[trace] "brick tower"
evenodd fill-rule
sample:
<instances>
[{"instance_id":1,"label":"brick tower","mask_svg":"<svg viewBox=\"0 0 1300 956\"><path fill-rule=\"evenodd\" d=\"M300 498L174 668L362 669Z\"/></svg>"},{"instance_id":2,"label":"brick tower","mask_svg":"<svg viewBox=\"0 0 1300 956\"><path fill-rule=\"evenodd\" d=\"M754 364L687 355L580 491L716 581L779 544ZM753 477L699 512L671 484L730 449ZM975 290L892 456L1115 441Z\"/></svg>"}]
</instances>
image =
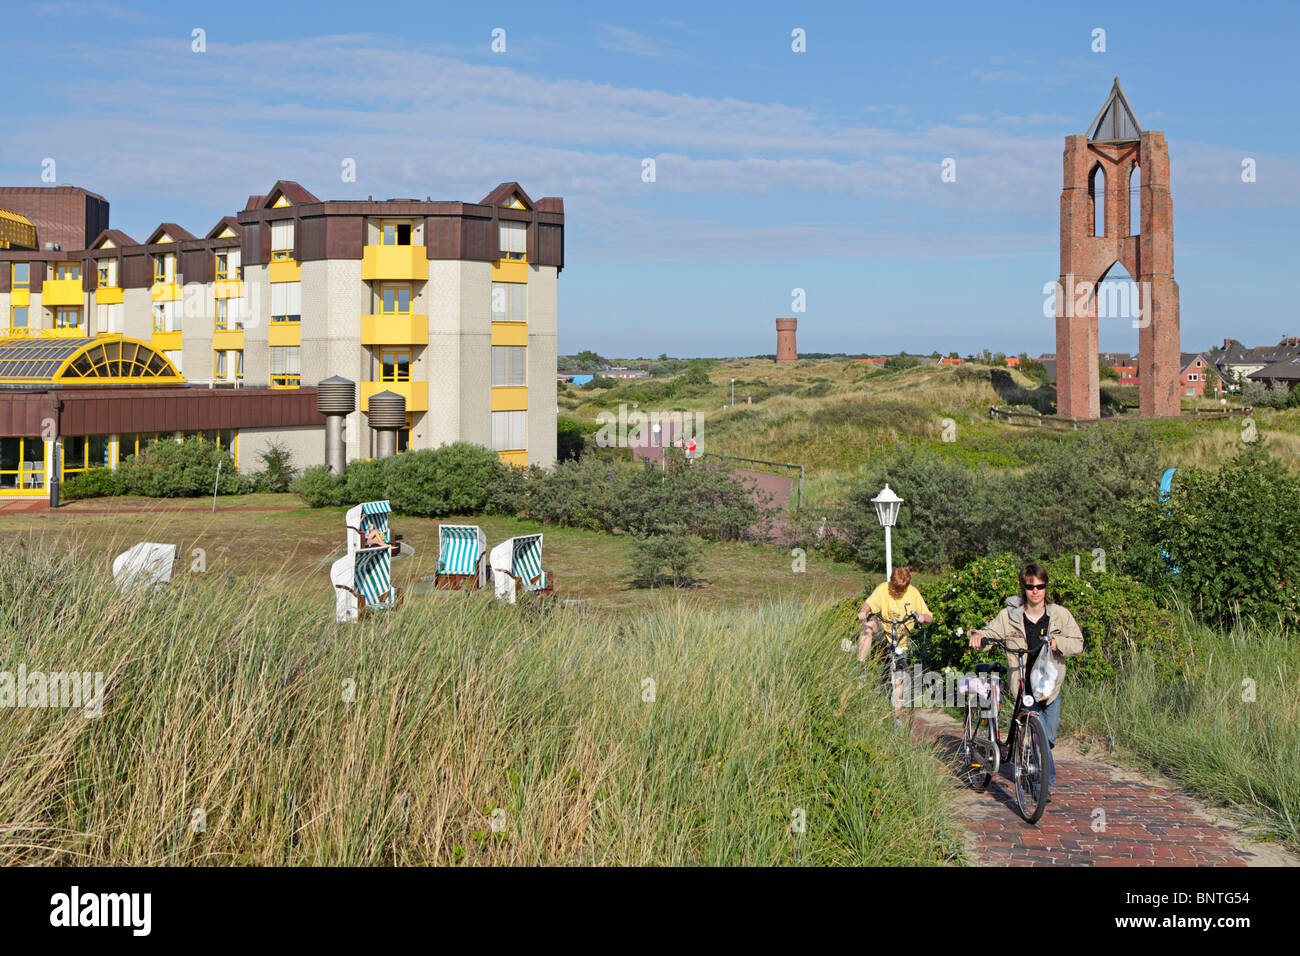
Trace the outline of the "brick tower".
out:
<instances>
[{"instance_id":1,"label":"brick tower","mask_svg":"<svg viewBox=\"0 0 1300 956\"><path fill-rule=\"evenodd\" d=\"M775 323L778 334L776 356L776 363L797 361L796 334L797 318L778 318Z\"/></svg>"},{"instance_id":2,"label":"brick tower","mask_svg":"<svg viewBox=\"0 0 1300 956\"><path fill-rule=\"evenodd\" d=\"M1131 322L1139 327L1139 411L1143 417L1179 415L1179 294L1173 267L1172 209L1168 152L1162 132L1142 131L1116 77L1107 101L1089 128L1089 134L1066 136L1064 154L1064 184L1060 207L1060 281L1056 301L1058 416L1075 420L1100 418L1098 370L1098 285L1118 262L1136 282L1138 294L1120 316L1105 320ZM1140 223L1130 223L1129 190L1140 181ZM1103 202L1103 228L1095 229L1095 202Z\"/></svg>"}]
</instances>

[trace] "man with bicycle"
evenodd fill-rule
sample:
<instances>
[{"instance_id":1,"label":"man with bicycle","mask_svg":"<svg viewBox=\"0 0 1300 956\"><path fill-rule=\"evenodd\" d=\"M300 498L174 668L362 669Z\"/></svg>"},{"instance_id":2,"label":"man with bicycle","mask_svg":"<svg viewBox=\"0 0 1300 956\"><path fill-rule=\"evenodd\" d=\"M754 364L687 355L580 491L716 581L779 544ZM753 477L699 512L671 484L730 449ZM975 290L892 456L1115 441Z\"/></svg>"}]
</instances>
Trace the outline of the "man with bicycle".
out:
<instances>
[{"instance_id":1,"label":"man with bicycle","mask_svg":"<svg viewBox=\"0 0 1300 956\"><path fill-rule=\"evenodd\" d=\"M870 652L874 633L880 620L896 624L897 646L905 655L908 647L908 638L914 623L906 618L913 613L917 622L924 624L931 623L933 617L918 589L911 584L910 570L904 566L893 570L889 581L881 583L866 600L859 611L858 619L864 623L859 642L858 656L860 662L866 662ZM902 702L902 685L905 675L899 670L894 676L892 693L895 721L899 719Z\"/></svg>"},{"instance_id":2,"label":"man with bicycle","mask_svg":"<svg viewBox=\"0 0 1300 956\"><path fill-rule=\"evenodd\" d=\"M1083 635L1071 613L1060 605L1048 603L1046 599L1047 571L1041 564L1031 562L1025 565L1019 574L1020 596L1008 600L1008 606L981 629L969 632L969 647L979 649L986 637L997 638L1009 646L1028 650L1030 654L1027 665L1030 669L1045 643L1057 669L1055 685L1046 699L1038 700L1028 709L1041 715L1048 736L1049 794L1055 787L1055 768L1051 750L1055 745L1060 715L1060 695L1065 676L1065 658L1077 655L1083 651ZM1023 683L1019 671L1020 656L1007 651L1009 691L1018 696Z\"/></svg>"}]
</instances>

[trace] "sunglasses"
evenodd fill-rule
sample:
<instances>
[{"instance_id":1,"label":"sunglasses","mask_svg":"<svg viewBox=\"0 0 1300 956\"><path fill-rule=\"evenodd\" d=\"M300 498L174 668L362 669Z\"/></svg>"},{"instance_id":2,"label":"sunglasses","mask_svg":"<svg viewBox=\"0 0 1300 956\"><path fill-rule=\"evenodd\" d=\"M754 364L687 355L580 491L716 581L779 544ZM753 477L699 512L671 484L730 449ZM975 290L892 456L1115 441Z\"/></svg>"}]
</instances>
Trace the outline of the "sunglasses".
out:
<instances>
[{"instance_id":1,"label":"sunglasses","mask_svg":"<svg viewBox=\"0 0 1300 956\"><path fill-rule=\"evenodd\" d=\"M1047 584L1028 584L1024 586L1026 591L1045 590Z\"/></svg>"}]
</instances>

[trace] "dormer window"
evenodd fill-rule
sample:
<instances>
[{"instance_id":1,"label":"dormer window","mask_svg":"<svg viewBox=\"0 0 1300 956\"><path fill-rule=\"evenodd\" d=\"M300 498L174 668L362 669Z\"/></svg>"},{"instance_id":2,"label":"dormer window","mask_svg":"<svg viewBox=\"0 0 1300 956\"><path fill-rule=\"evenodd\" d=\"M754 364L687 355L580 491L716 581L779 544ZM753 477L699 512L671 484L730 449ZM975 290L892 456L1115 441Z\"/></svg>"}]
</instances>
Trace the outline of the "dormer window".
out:
<instances>
[{"instance_id":1,"label":"dormer window","mask_svg":"<svg viewBox=\"0 0 1300 956\"><path fill-rule=\"evenodd\" d=\"M500 259L526 260L527 238L527 224L522 222L501 221L499 234L500 244Z\"/></svg>"},{"instance_id":2,"label":"dormer window","mask_svg":"<svg viewBox=\"0 0 1300 956\"><path fill-rule=\"evenodd\" d=\"M111 288L117 286L117 261L115 257L110 259L102 259L97 261L98 283L98 288Z\"/></svg>"},{"instance_id":3,"label":"dormer window","mask_svg":"<svg viewBox=\"0 0 1300 956\"><path fill-rule=\"evenodd\" d=\"M294 251L294 220L283 220L271 222L271 257L273 261L293 259Z\"/></svg>"}]
</instances>

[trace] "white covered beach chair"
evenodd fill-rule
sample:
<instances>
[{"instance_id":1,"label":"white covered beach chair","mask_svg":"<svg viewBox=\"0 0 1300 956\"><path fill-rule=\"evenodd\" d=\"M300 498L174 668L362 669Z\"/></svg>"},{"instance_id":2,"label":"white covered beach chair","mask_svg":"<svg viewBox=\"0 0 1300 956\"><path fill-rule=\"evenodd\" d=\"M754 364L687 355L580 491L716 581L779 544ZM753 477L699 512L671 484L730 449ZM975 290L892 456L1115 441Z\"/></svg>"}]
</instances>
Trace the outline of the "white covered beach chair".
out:
<instances>
[{"instance_id":1,"label":"white covered beach chair","mask_svg":"<svg viewBox=\"0 0 1300 956\"><path fill-rule=\"evenodd\" d=\"M490 555L495 597L514 603L520 593L525 592L547 595L554 594L554 577L542 569L542 553L543 535L537 534L511 538L493 548Z\"/></svg>"},{"instance_id":2,"label":"white covered beach chair","mask_svg":"<svg viewBox=\"0 0 1300 956\"><path fill-rule=\"evenodd\" d=\"M459 589L471 586L482 589L487 584L487 543L485 534L477 525L439 525L439 548L437 569L434 579L434 588L444 590Z\"/></svg>"},{"instance_id":3,"label":"white covered beach chair","mask_svg":"<svg viewBox=\"0 0 1300 956\"><path fill-rule=\"evenodd\" d=\"M336 597L336 619L341 622L353 621L367 611L379 610L398 606L402 600L402 590L391 584L391 552L388 546L358 549L334 562L330 574Z\"/></svg>"},{"instance_id":4,"label":"white covered beach chair","mask_svg":"<svg viewBox=\"0 0 1300 956\"><path fill-rule=\"evenodd\" d=\"M345 514L345 524L347 528L347 544L349 555L363 547L366 534L373 530L378 530L382 535L385 542L390 546L392 557L414 555L414 549L398 540L390 528L389 521L391 506L388 500L361 503L352 508Z\"/></svg>"}]
</instances>

